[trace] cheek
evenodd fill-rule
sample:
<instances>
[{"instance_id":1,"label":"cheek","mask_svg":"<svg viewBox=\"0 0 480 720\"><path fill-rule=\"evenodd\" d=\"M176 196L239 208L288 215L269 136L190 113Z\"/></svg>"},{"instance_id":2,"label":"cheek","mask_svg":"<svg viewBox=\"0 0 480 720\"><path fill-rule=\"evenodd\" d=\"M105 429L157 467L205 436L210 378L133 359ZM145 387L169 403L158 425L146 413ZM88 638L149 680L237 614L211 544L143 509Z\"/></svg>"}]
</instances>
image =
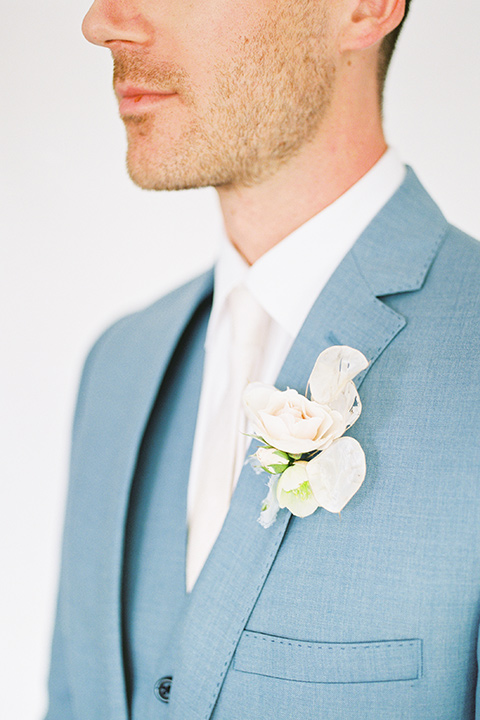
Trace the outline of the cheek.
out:
<instances>
[{"instance_id":1,"label":"cheek","mask_svg":"<svg viewBox=\"0 0 480 720\"><path fill-rule=\"evenodd\" d=\"M199 85L228 67L233 62L240 60L250 53L250 49L264 41L265 35L265 10L263 6L272 4L258 0L254 3L234 1L236 2L207 2L203 13L195 12L184 22L179 62L186 71L194 84Z\"/></svg>"}]
</instances>

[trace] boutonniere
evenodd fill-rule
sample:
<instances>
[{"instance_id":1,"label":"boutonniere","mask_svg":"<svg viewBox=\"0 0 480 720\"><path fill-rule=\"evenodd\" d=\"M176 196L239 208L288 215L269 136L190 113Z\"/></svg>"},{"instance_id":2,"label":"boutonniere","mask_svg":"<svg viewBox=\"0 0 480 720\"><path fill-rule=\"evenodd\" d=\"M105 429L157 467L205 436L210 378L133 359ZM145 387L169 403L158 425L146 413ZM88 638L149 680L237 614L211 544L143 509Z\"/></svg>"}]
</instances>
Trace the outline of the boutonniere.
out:
<instances>
[{"instance_id":1,"label":"boutonniere","mask_svg":"<svg viewBox=\"0 0 480 720\"><path fill-rule=\"evenodd\" d=\"M332 513L339 513L361 486L366 472L365 455L359 442L351 437L343 437L344 433L354 424L360 415L362 406L353 378L368 366L368 361L360 351L346 346L332 346L323 351L317 359L307 384L309 398L292 389L281 391L273 386L260 383L250 383L244 391L243 400L246 413L253 425L255 437L263 443L251 457L259 472L263 471L271 475L268 484L269 492L262 504L259 523L267 529L275 522L279 509L286 507L297 517L306 517L321 507Z\"/></svg>"}]
</instances>

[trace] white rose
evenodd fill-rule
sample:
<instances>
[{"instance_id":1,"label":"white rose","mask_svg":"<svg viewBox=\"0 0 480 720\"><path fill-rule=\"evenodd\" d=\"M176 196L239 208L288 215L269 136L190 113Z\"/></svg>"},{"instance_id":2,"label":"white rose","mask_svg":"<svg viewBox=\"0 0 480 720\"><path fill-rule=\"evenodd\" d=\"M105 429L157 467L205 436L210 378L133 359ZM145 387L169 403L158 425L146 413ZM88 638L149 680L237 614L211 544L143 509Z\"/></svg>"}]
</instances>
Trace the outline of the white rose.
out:
<instances>
[{"instance_id":1,"label":"white rose","mask_svg":"<svg viewBox=\"0 0 480 720\"><path fill-rule=\"evenodd\" d=\"M321 405L308 399L291 388L281 392L272 386L259 383L250 383L244 391L243 399L247 415L251 420L256 434L269 445L292 455L327 449L334 440L342 435L347 427L342 413L325 405Z\"/></svg>"}]
</instances>

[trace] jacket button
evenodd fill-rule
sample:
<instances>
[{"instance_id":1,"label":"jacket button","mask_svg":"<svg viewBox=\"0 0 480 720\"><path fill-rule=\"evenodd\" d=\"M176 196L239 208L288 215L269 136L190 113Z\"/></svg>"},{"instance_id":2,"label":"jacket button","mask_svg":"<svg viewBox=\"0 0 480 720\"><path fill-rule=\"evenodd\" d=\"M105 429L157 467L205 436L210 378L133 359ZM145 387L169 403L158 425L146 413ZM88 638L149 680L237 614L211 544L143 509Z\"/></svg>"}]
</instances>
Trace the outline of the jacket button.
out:
<instances>
[{"instance_id":1,"label":"jacket button","mask_svg":"<svg viewBox=\"0 0 480 720\"><path fill-rule=\"evenodd\" d=\"M170 676L164 676L156 682L154 690L155 695L160 702L168 703L170 694L171 686L173 678Z\"/></svg>"}]
</instances>

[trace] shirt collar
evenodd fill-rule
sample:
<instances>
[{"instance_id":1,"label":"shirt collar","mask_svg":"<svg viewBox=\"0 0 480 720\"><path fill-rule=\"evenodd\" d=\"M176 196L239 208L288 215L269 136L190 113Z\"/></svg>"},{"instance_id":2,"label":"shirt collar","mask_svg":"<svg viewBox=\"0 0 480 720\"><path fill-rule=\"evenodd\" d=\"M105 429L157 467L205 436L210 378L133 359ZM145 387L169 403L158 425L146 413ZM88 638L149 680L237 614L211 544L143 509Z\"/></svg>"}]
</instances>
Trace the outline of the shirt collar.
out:
<instances>
[{"instance_id":1,"label":"shirt collar","mask_svg":"<svg viewBox=\"0 0 480 720\"><path fill-rule=\"evenodd\" d=\"M334 202L300 227L258 259L252 266L248 265L225 236L222 237L219 257L215 268L214 299L207 337L207 346L219 322L227 295L237 284L244 283L266 311L292 339L297 335L316 298L346 254L360 235L398 188L404 179L406 170L395 151L389 148L379 161L356 183Z\"/></svg>"}]
</instances>

